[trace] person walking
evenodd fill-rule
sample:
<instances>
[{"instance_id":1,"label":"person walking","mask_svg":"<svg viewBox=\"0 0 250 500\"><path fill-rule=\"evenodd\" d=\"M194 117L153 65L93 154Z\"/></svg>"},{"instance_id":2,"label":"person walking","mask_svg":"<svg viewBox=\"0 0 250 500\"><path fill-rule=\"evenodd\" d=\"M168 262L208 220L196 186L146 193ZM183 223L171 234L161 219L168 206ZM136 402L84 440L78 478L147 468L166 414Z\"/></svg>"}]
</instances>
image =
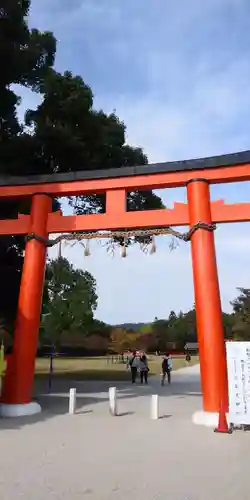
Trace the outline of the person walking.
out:
<instances>
[{"instance_id":1,"label":"person walking","mask_svg":"<svg viewBox=\"0 0 250 500\"><path fill-rule=\"evenodd\" d=\"M131 379L133 385L136 381L138 368L138 358L136 352L137 351L134 351L128 363L128 367L130 367L131 375Z\"/></svg>"},{"instance_id":2,"label":"person walking","mask_svg":"<svg viewBox=\"0 0 250 500\"><path fill-rule=\"evenodd\" d=\"M149 373L148 361L147 357L144 353L140 358L139 363L140 377L141 383L142 385L144 381L146 385L147 383L148 385L148 371Z\"/></svg>"},{"instance_id":3,"label":"person walking","mask_svg":"<svg viewBox=\"0 0 250 500\"><path fill-rule=\"evenodd\" d=\"M162 363L162 376L161 385L163 386L165 382L166 375L167 375L168 383L169 385L171 382L171 377L172 365L172 361L170 356L167 352L164 356Z\"/></svg>"}]
</instances>

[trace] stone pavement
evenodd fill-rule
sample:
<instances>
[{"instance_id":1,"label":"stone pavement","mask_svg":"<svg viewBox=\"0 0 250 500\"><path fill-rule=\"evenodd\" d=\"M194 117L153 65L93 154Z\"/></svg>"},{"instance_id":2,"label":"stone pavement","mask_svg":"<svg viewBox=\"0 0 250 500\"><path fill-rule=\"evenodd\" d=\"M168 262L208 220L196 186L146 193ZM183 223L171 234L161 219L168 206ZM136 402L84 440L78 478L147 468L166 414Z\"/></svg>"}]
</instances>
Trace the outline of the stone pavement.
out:
<instances>
[{"instance_id":1,"label":"stone pavement","mask_svg":"<svg viewBox=\"0 0 250 500\"><path fill-rule=\"evenodd\" d=\"M199 381L199 367L191 367L173 373L173 385L161 388L157 378L151 379L149 386L131 386L125 383L116 383L119 394L119 417L111 417L108 412L107 393L110 384L97 382L55 383L53 395L38 395L44 409L40 416L18 419L0 419L0 500L7 500L79 500L121 500L126 498L134 500L248 500L250 495L248 486L250 434L238 431L230 435L217 435L210 429L192 425L191 414L202 406ZM160 410L162 418L157 421L150 421L150 396L153 392L160 394ZM68 388L75 385L78 394L77 415L68 416Z\"/></svg>"}]
</instances>

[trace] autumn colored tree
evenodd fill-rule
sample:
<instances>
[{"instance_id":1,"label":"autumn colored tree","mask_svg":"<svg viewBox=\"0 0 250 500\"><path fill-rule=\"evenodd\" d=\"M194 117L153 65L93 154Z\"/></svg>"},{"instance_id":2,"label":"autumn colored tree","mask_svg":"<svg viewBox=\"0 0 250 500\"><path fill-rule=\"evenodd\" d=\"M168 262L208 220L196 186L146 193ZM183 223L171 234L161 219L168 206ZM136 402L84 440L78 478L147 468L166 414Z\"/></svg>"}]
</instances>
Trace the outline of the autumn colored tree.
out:
<instances>
[{"instance_id":1,"label":"autumn colored tree","mask_svg":"<svg viewBox=\"0 0 250 500\"><path fill-rule=\"evenodd\" d=\"M157 340L153 332L148 332L150 333L146 333L139 335L141 336L136 339L136 344L135 344L137 349L143 350L146 352L153 352L157 350L158 349L158 345Z\"/></svg>"},{"instance_id":2,"label":"autumn colored tree","mask_svg":"<svg viewBox=\"0 0 250 500\"><path fill-rule=\"evenodd\" d=\"M136 336L130 334L125 330L121 328L115 328L111 330L110 341L110 350L111 350L116 353L121 353L127 350L132 350L135 348Z\"/></svg>"}]
</instances>

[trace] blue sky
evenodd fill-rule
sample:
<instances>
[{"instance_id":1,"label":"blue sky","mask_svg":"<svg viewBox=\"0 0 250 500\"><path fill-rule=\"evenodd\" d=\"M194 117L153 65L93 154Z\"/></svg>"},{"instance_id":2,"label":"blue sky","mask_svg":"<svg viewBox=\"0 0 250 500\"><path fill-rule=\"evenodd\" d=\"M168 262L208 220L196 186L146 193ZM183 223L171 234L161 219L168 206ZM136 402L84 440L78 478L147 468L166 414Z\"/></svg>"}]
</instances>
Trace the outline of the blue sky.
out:
<instances>
[{"instance_id":1,"label":"blue sky","mask_svg":"<svg viewBox=\"0 0 250 500\"><path fill-rule=\"evenodd\" d=\"M56 66L59 71L70 70L75 74L80 74L92 88L95 98L95 107L110 111L114 110L127 126L127 139L130 144L143 147L151 162L182 159L250 149L250 128L249 121L250 99L250 36L249 27L250 5L247 0L168 0L72 0L32 0L30 26L53 31L58 41ZM165 317L171 309L186 310L193 304L192 274L189 245L182 245L172 253L168 252L168 239L160 239L157 254L152 257L142 255L138 248L131 249L126 260L117 255L113 260L98 244L92 246L92 257L84 259L81 247L64 247L64 254L78 266L89 269L97 279L99 295L98 317L111 322L150 320L156 316ZM237 286L250 287L250 223L219 226L216 233L216 243L223 310L230 310L229 302L235 295ZM227 202L250 201L250 183L211 187L212 199L224 198ZM169 207L173 201L185 201L185 189L160 192ZM23 101L20 110L37 105L37 96L22 90Z\"/></svg>"}]
</instances>

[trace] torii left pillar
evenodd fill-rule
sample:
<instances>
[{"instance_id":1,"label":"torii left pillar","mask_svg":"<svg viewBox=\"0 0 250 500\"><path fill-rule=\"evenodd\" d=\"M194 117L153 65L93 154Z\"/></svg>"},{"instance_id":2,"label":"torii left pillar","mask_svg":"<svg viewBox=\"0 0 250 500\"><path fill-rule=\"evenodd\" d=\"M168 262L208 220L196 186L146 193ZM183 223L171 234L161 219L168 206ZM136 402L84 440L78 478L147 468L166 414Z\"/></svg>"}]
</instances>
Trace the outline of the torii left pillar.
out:
<instances>
[{"instance_id":1,"label":"torii left pillar","mask_svg":"<svg viewBox=\"0 0 250 500\"><path fill-rule=\"evenodd\" d=\"M38 193L33 196L31 209L30 220L29 238L25 247L25 254L20 289L14 339L13 352L5 375L1 399L0 412L1 416L11 417L29 415L35 414L41 411L40 405L32 400L34 372L38 341L41 308L46 260L46 244L42 241L48 238L47 229L48 216L52 207L52 200L50 196Z\"/></svg>"}]
</instances>

